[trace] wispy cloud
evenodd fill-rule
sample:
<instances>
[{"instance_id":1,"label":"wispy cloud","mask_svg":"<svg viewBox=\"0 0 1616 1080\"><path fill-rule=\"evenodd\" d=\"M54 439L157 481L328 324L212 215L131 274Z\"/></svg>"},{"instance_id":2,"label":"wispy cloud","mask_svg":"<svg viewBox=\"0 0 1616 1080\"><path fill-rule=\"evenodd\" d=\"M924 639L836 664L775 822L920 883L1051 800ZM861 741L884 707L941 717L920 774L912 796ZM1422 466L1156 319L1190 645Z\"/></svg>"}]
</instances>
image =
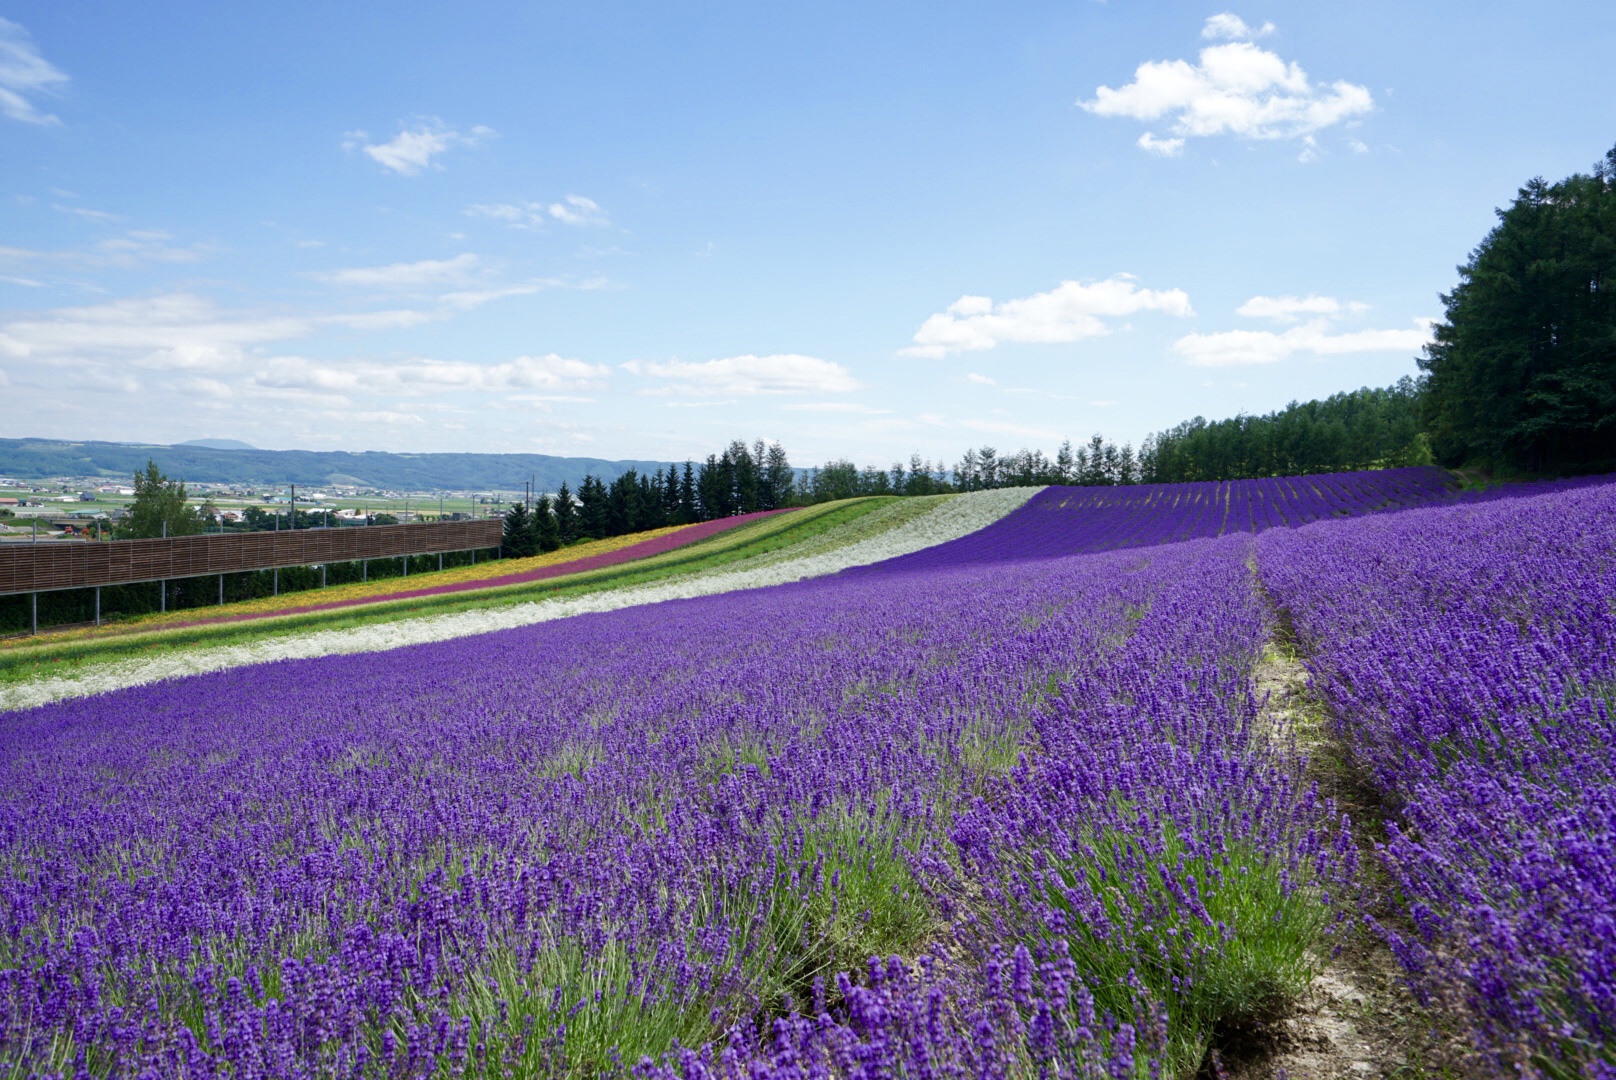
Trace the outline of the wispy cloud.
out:
<instances>
[{"instance_id":1,"label":"wispy cloud","mask_svg":"<svg viewBox=\"0 0 1616 1080\"><path fill-rule=\"evenodd\" d=\"M611 374L606 366L551 354L519 357L505 363L488 364L420 358L388 363L369 361L331 362L292 356L272 358L257 368L252 375L253 385L284 390L292 389L345 395L394 394L405 396L433 396L450 392L575 391L602 387Z\"/></svg>"},{"instance_id":2,"label":"wispy cloud","mask_svg":"<svg viewBox=\"0 0 1616 1080\"><path fill-rule=\"evenodd\" d=\"M0 367L19 392L51 400L77 400L68 393L141 395L117 418L139 432L169 417L193 417L199 410L238 422L242 431L268 428L308 432L308 418L317 414L344 419L390 416L402 423L433 410L470 410L482 414L495 402L527 401L530 409L543 408L538 399L577 399L577 393L608 386L612 372L604 365L551 353L531 353L491 363L429 357L309 357L286 352L286 346L339 326L370 330L409 323L418 312L323 314L230 310L193 294L172 294L28 313L0 323Z\"/></svg>"},{"instance_id":3,"label":"wispy cloud","mask_svg":"<svg viewBox=\"0 0 1616 1080\"><path fill-rule=\"evenodd\" d=\"M850 402L815 402L791 404L780 406L783 411L795 411L817 413L828 413L870 415L891 415L893 410L876 408L866 405Z\"/></svg>"},{"instance_id":4,"label":"wispy cloud","mask_svg":"<svg viewBox=\"0 0 1616 1080\"><path fill-rule=\"evenodd\" d=\"M42 57L27 31L19 25L0 16L0 112L13 120L36 125L56 125L61 122L55 115L41 112L29 98L51 93L68 81L68 77Z\"/></svg>"},{"instance_id":5,"label":"wispy cloud","mask_svg":"<svg viewBox=\"0 0 1616 1080\"><path fill-rule=\"evenodd\" d=\"M1250 140L1301 138L1372 111L1374 100L1366 87L1342 80L1315 85L1301 67L1251 43L1250 39L1272 32L1272 23L1254 29L1237 17L1226 13L1207 19L1202 37L1229 42L1201 49L1196 64L1183 60L1145 62L1137 67L1133 82L1117 89L1100 85L1093 98L1076 104L1096 116L1128 118L1147 123L1167 120L1170 134L1164 138L1148 130L1137 142L1143 150L1164 156L1180 154L1187 138L1229 135ZM1318 155L1311 143L1303 150L1303 161Z\"/></svg>"},{"instance_id":6,"label":"wispy cloud","mask_svg":"<svg viewBox=\"0 0 1616 1080\"><path fill-rule=\"evenodd\" d=\"M1367 312L1367 305L1355 302L1344 303L1332 297L1311 294L1305 297L1253 297L1236 309L1239 315L1295 325L1284 331L1244 330L1189 334L1177 340L1171 348L1191 365L1205 367L1251 366L1278 363L1299 354L1326 356L1382 352L1416 352L1429 342L1431 319L1415 318L1415 329L1370 329L1343 331L1337 328L1342 319Z\"/></svg>"},{"instance_id":7,"label":"wispy cloud","mask_svg":"<svg viewBox=\"0 0 1616 1080\"><path fill-rule=\"evenodd\" d=\"M82 207L67 206L59 204L51 204L54 210L97 222L111 222L122 220L120 215L109 212Z\"/></svg>"},{"instance_id":8,"label":"wispy cloud","mask_svg":"<svg viewBox=\"0 0 1616 1080\"><path fill-rule=\"evenodd\" d=\"M170 234L157 230L130 230L120 235L109 237L85 248L54 252L10 247L0 247L0 265L60 265L82 267L131 267L144 264L192 262L202 258L208 250L201 246L182 247L173 245Z\"/></svg>"},{"instance_id":9,"label":"wispy cloud","mask_svg":"<svg viewBox=\"0 0 1616 1080\"><path fill-rule=\"evenodd\" d=\"M475 254L465 253L449 259L391 263L383 266L347 268L313 273L314 278L330 284L390 291L410 291L424 288L469 284L480 267L480 260Z\"/></svg>"},{"instance_id":10,"label":"wispy cloud","mask_svg":"<svg viewBox=\"0 0 1616 1080\"><path fill-rule=\"evenodd\" d=\"M372 142L365 131L348 132L343 143L345 149L361 151L389 171L402 175L415 175L428 168L443 168L434 160L456 146L474 146L497 135L492 128L478 125L463 133L445 126L434 117L402 130L387 142Z\"/></svg>"},{"instance_id":11,"label":"wispy cloud","mask_svg":"<svg viewBox=\"0 0 1616 1080\"><path fill-rule=\"evenodd\" d=\"M551 204L547 209L551 217L565 224L575 226L596 226L609 224L609 220L598 204L589 198L577 195L569 194L560 202Z\"/></svg>"},{"instance_id":12,"label":"wispy cloud","mask_svg":"<svg viewBox=\"0 0 1616 1080\"><path fill-rule=\"evenodd\" d=\"M941 313L930 316L913 336L914 345L901 350L902 355L937 358L957 352L991 349L1000 343L1068 343L1109 333L1113 327L1103 319L1150 311L1177 316L1193 315L1188 296L1180 289L1154 290L1141 288L1130 275L1122 274L1089 284L1072 281L1063 282L1053 290L995 304L989 297L965 295Z\"/></svg>"},{"instance_id":13,"label":"wispy cloud","mask_svg":"<svg viewBox=\"0 0 1616 1080\"><path fill-rule=\"evenodd\" d=\"M537 229L552 221L577 227L610 225L609 217L596 201L570 193L558 202L532 202L475 204L464 210L467 216L484 217L505 222L514 228Z\"/></svg>"},{"instance_id":14,"label":"wispy cloud","mask_svg":"<svg viewBox=\"0 0 1616 1080\"><path fill-rule=\"evenodd\" d=\"M759 356L749 354L698 362L675 360L660 362L629 361L621 366L632 374L662 382L663 386L652 392L694 394L743 394L841 393L856 390L862 386L845 367L835 362L799 354L775 354Z\"/></svg>"}]
</instances>

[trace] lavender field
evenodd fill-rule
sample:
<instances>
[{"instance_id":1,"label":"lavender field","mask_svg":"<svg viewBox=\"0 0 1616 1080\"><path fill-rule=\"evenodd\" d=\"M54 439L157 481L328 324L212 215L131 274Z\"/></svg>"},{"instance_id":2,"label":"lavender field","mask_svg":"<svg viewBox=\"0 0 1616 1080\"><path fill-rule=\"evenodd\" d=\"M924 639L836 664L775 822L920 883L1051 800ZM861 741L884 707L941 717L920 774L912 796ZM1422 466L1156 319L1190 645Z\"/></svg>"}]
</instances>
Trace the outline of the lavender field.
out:
<instances>
[{"instance_id":1,"label":"lavender field","mask_svg":"<svg viewBox=\"0 0 1616 1080\"><path fill-rule=\"evenodd\" d=\"M1608 1044L1616 1013L1611 715L1616 485L1563 485L1460 500L1433 471L1403 471L1128 490L1052 488L981 532L875 566L781 586L656 604L384 652L262 664L0 715L0 1063L6 1076L228 1077L391 1076L897 1077L1192 1076L1230 1033L1284 1012L1349 934L1388 941L1416 988L1484 1046L1474 1067L1507 1074L1616 1076ZM1383 792L1388 843L1364 850L1289 725L1256 692L1260 669L1292 634L1332 719L1331 734Z\"/></svg>"}]
</instances>

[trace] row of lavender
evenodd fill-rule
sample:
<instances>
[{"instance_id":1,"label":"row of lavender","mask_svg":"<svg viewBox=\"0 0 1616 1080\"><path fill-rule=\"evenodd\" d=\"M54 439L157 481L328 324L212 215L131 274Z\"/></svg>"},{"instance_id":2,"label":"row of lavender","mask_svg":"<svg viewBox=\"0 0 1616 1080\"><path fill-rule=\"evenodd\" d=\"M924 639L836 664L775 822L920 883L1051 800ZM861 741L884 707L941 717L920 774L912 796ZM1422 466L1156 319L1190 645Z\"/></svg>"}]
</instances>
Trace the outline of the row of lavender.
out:
<instances>
[{"instance_id":1,"label":"row of lavender","mask_svg":"<svg viewBox=\"0 0 1616 1080\"><path fill-rule=\"evenodd\" d=\"M1260 730L1248 677L1269 631L1248 582L1249 538L1231 538L1064 562L818 582L570 620L438 645L232 671L8 715L0 735L0 1059L15 1076L596 1075L622 1067L649 1075L1126 1075L1194 1063L1215 1024L1293 990L1351 866L1335 820Z\"/></svg>"},{"instance_id":2,"label":"row of lavender","mask_svg":"<svg viewBox=\"0 0 1616 1080\"><path fill-rule=\"evenodd\" d=\"M1497 501L1266 533L1257 540L1262 580L1294 620L1317 686L1331 706L1342 736L1372 772L1395 820L1382 852L1405 921L1380 928L1425 996L1459 1015L1501 1071L1616 1077L1616 582L1616 482L1521 498L1502 491Z\"/></svg>"},{"instance_id":3,"label":"row of lavender","mask_svg":"<svg viewBox=\"0 0 1616 1080\"><path fill-rule=\"evenodd\" d=\"M1472 504L1582 487L1596 481L1584 478L1470 490L1454 488L1451 474L1432 466L1375 471L1219 482L1084 488L1050 486L1039 493L1021 510L972 535L881 565L877 572L919 570L970 563L1014 562L1163 544L1236 533L1252 533L1377 512L1414 509L1446 504Z\"/></svg>"},{"instance_id":4,"label":"row of lavender","mask_svg":"<svg viewBox=\"0 0 1616 1080\"><path fill-rule=\"evenodd\" d=\"M1046 487L1021 510L970 536L883 565L880 571L887 572L975 563L1012 562L1151 545L1301 525L1315 520L1427 505L1455 497L1450 473L1429 466L1376 471L1216 482L1099 487Z\"/></svg>"}]
</instances>

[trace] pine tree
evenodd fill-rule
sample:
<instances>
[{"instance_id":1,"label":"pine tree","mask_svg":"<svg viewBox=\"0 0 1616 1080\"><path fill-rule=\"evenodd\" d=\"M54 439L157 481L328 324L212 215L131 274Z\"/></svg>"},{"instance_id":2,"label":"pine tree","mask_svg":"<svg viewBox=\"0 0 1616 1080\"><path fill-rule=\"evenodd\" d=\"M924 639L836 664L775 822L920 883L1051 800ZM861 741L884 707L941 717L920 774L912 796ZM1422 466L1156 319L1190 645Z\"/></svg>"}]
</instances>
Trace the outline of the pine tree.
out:
<instances>
[{"instance_id":1,"label":"pine tree","mask_svg":"<svg viewBox=\"0 0 1616 1080\"><path fill-rule=\"evenodd\" d=\"M578 538L578 524L577 506L567 483L563 482L554 500L553 509L559 540L561 544L570 544Z\"/></svg>"},{"instance_id":2,"label":"pine tree","mask_svg":"<svg viewBox=\"0 0 1616 1080\"><path fill-rule=\"evenodd\" d=\"M531 556L537 553L537 547L533 531L531 518L525 502L514 502L503 518L502 543L502 553L507 557L519 558Z\"/></svg>"},{"instance_id":3,"label":"pine tree","mask_svg":"<svg viewBox=\"0 0 1616 1080\"><path fill-rule=\"evenodd\" d=\"M693 464L688 458L683 467L679 489L678 523L687 524L700 520L698 508L698 497Z\"/></svg>"},{"instance_id":4,"label":"pine tree","mask_svg":"<svg viewBox=\"0 0 1616 1080\"><path fill-rule=\"evenodd\" d=\"M533 522L532 527L535 546L538 552L547 553L559 549L562 544L557 520L553 512L552 499L546 495L540 495L536 501L532 516Z\"/></svg>"},{"instance_id":5,"label":"pine tree","mask_svg":"<svg viewBox=\"0 0 1616 1080\"><path fill-rule=\"evenodd\" d=\"M609 493L601 480L587 474L579 491L580 513L580 534L593 539L602 539L609 535L610 522Z\"/></svg>"},{"instance_id":6,"label":"pine tree","mask_svg":"<svg viewBox=\"0 0 1616 1080\"><path fill-rule=\"evenodd\" d=\"M1443 300L1447 313L1419 365L1428 374L1422 408L1436 455L1444 464L1474 464L1539 473L1596 472L1616 467L1616 151L1614 147L1590 175L1576 174L1552 186L1536 178L1523 187L1510 207L1497 212L1499 223L1459 270L1461 281Z\"/></svg>"}]
</instances>

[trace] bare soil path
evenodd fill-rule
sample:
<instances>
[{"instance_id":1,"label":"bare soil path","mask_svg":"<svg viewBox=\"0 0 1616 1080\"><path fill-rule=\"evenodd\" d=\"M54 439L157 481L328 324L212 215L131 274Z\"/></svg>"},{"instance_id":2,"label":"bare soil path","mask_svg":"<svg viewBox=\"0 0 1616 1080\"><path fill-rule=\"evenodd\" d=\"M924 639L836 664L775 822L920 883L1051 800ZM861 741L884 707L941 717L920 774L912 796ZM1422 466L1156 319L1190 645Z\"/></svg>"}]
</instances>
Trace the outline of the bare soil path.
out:
<instances>
[{"instance_id":1,"label":"bare soil path","mask_svg":"<svg viewBox=\"0 0 1616 1080\"><path fill-rule=\"evenodd\" d=\"M1221 1072L1232 1080L1410 1080L1465 1075L1461 1050L1439 1034L1437 1019L1421 1007L1406 987L1397 960L1381 940L1358 924L1341 928L1329 953L1316 956L1316 973L1305 997L1245 1045L1230 1048ZM1357 907L1380 917L1388 916L1373 852L1387 811L1337 738L1324 706L1311 692L1308 672L1293 647L1288 625L1283 624L1255 672L1256 689L1269 735L1305 762L1306 773L1352 822L1359 844L1363 891Z\"/></svg>"}]
</instances>

